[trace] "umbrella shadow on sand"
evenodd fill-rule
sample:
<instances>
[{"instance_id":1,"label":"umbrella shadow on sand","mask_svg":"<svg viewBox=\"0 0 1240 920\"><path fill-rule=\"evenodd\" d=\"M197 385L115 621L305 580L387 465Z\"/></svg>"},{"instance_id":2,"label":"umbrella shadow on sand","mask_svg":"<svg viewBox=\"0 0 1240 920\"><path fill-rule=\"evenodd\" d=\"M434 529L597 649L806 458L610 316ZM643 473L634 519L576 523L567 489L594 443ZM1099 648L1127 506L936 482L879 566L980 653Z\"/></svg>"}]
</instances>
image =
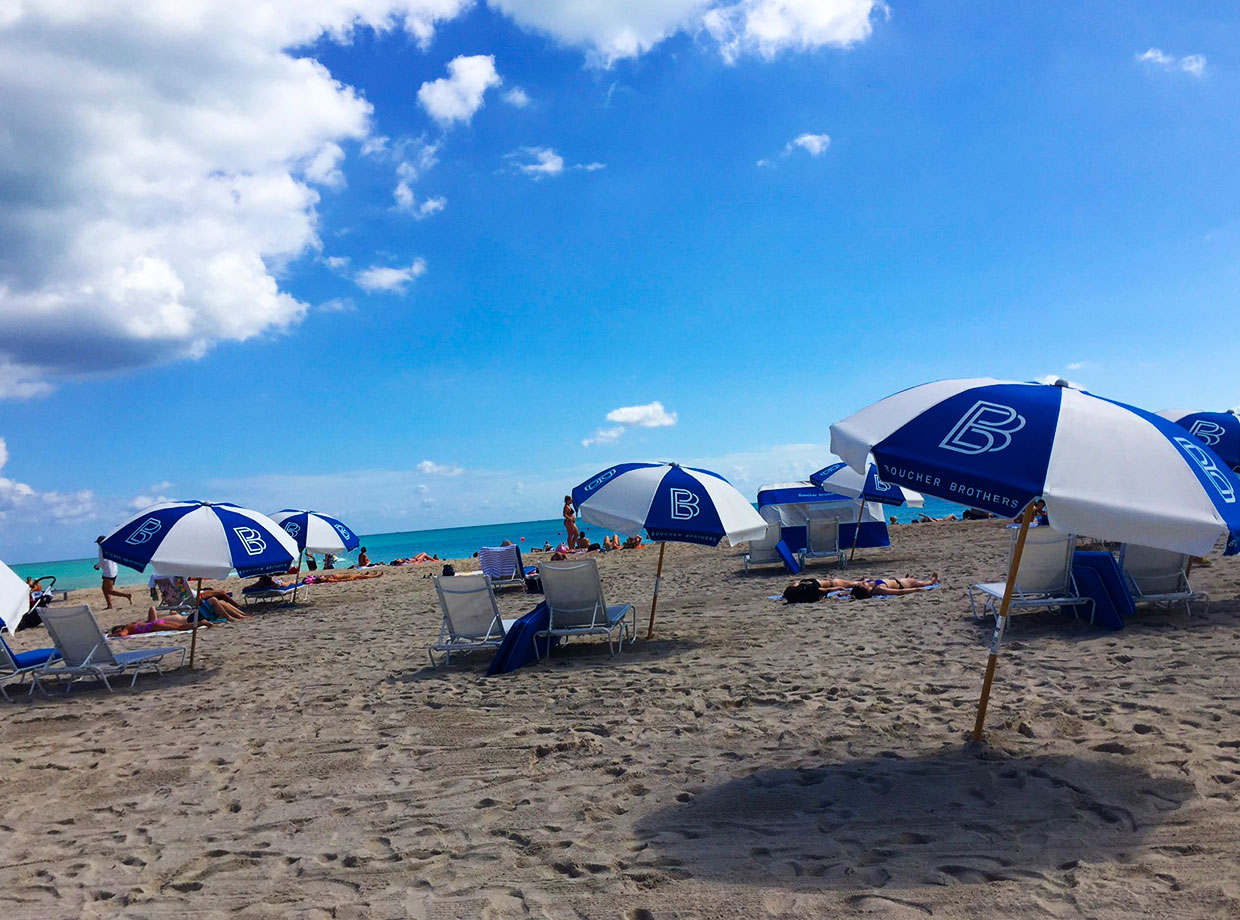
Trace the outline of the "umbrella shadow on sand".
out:
<instances>
[{"instance_id":1,"label":"umbrella shadow on sand","mask_svg":"<svg viewBox=\"0 0 1240 920\"><path fill-rule=\"evenodd\" d=\"M678 867L678 873L741 883L804 890L902 889L926 885L1026 879L1050 880L1082 863L1111 861L1121 857L1195 794L1192 785L1182 779L1152 776L1140 768L1111 759L1089 759L1067 756L994 758L958 748L911 758L889 755L806 768L761 770L703 791L682 804L667 807L640 820L634 829L658 863Z\"/></svg>"},{"instance_id":2,"label":"umbrella shadow on sand","mask_svg":"<svg viewBox=\"0 0 1240 920\"><path fill-rule=\"evenodd\" d=\"M580 641L566 643L553 650L549 659L529 663L515 673L533 673L550 668L594 669L598 668L623 669L642 666L661 659L682 654L700 648L700 643L687 639L656 639L650 640L642 639L631 644L626 640L624 648L613 657L608 655L606 644L601 642ZM472 655L455 655L451 664L440 663L433 667L428 664L416 670L389 675L389 680L404 683L415 683L442 677L445 673L460 672L472 672L480 677L485 675L492 653L476 653ZM502 680L505 675L497 675L496 680Z\"/></svg>"}]
</instances>

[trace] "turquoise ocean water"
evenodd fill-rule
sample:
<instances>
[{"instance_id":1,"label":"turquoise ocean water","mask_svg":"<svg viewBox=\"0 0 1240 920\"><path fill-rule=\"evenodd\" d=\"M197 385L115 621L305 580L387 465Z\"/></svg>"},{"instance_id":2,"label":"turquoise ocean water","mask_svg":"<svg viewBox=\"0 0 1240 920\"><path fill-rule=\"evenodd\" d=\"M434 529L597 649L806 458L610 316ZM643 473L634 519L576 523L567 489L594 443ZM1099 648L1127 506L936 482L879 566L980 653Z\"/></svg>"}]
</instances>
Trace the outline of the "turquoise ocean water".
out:
<instances>
[{"instance_id":1,"label":"turquoise ocean water","mask_svg":"<svg viewBox=\"0 0 1240 920\"><path fill-rule=\"evenodd\" d=\"M561 519L546 520L367 535L360 538L372 559L384 562L425 552L447 559L469 558L482 546L498 546L505 538L519 544L524 549L543 546L546 541L554 545L564 537ZM74 589L99 586L99 573L93 569L95 558L12 565L13 570L22 577L56 576L56 589ZM888 516L895 516L899 522L907 522L924 513L932 517L961 514L965 507L926 496L924 509L897 508L888 510ZM117 585L145 585L149 577L121 565ZM598 542L606 532L586 524L583 529L592 540ZM347 567L354 559L348 558L337 565Z\"/></svg>"}]
</instances>

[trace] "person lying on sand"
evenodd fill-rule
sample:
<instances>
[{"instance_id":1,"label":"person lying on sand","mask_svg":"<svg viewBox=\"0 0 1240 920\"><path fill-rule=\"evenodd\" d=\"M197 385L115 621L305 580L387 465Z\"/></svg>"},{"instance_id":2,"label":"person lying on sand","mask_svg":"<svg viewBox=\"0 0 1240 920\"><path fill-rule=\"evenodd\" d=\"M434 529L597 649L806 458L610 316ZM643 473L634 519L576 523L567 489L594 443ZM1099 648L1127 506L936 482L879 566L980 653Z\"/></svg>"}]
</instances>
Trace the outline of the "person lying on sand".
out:
<instances>
[{"instance_id":1,"label":"person lying on sand","mask_svg":"<svg viewBox=\"0 0 1240 920\"><path fill-rule=\"evenodd\" d=\"M788 585L782 596L789 603L801 603L814 602L834 591L845 590L851 591L853 597L864 598L909 593L937 583L938 575L934 572L928 581L908 576L901 578L855 579L838 578L804 579Z\"/></svg>"},{"instance_id":2,"label":"person lying on sand","mask_svg":"<svg viewBox=\"0 0 1240 920\"><path fill-rule=\"evenodd\" d=\"M115 626L108 631L108 637L123 637L163 631L187 631L193 629L193 623L184 616L176 614L169 614L163 617L157 617L156 607L152 606L148 609L146 621L137 621ZM208 621L204 621L204 625L213 625Z\"/></svg>"},{"instance_id":3,"label":"person lying on sand","mask_svg":"<svg viewBox=\"0 0 1240 920\"><path fill-rule=\"evenodd\" d=\"M380 577L384 573L376 571L377 572L335 572L328 574L309 576L304 580L304 584L317 584L346 582Z\"/></svg>"},{"instance_id":4,"label":"person lying on sand","mask_svg":"<svg viewBox=\"0 0 1240 920\"><path fill-rule=\"evenodd\" d=\"M205 588L198 594L199 602L198 610L203 619L217 621L236 621L253 618L253 615L244 613L233 601L231 594L220 589Z\"/></svg>"},{"instance_id":5,"label":"person lying on sand","mask_svg":"<svg viewBox=\"0 0 1240 920\"><path fill-rule=\"evenodd\" d=\"M938 583L938 574L933 572L928 580L919 579L912 577L864 580L862 584L853 587L849 592L852 599L865 599L876 596L896 596L914 593Z\"/></svg>"}]
</instances>

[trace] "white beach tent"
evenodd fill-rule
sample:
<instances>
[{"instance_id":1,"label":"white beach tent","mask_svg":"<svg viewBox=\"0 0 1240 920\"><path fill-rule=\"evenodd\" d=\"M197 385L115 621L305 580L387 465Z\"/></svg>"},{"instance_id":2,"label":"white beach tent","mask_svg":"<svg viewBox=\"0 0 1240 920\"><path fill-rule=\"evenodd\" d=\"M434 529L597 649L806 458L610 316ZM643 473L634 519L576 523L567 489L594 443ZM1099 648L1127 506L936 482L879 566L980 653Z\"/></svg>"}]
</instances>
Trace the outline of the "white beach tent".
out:
<instances>
[{"instance_id":1,"label":"white beach tent","mask_svg":"<svg viewBox=\"0 0 1240 920\"><path fill-rule=\"evenodd\" d=\"M875 503L865 503L860 499L828 491L808 481L796 481L763 485L757 493L758 513L772 526L780 527L781 537L792 553L802 552L806 547L808 526L811 521L834 520L839 521L839 541L842 546L852 546L856 534L858 546L863 548L890 546L890 541L883 506Z\"/></svg>"}]
</instances>

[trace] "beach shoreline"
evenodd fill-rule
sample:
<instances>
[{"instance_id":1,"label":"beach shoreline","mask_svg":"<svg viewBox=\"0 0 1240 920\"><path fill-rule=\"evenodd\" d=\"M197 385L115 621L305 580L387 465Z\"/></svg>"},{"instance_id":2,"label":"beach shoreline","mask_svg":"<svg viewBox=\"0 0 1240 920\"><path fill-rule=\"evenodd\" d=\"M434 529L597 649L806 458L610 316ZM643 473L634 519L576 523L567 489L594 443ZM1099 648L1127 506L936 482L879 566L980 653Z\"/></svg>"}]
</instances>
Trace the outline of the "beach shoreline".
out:
<instances>
[{"instance_id":1,"label":"beach shoreline","mask_svg":"<svg viewBox=\"0 0 1240 920\"><path fill-rule=\"evenodd\" d=\"M135 690L87 690L5 707L0 741L9 763L0 898L7 917L217 915L406 917L978 916L1209 917L1240 914L1237 795L1240 784L1240 612L1237 561L1215 557L1192 578L1213 596L1209 611L1145 610L1114 634L1048 611L1017 615L1000 660L984 746L968 744L991 630L970 618L966 586L1002 575L1011 534L1000 521L896 526L890 548L860 552L848 575L942 574L943 586L907 597L788 606L769 600L789 579L777 568L741 575L741 549L668 545L653 641L641 639L610 659L604 642L575 640L544 663L488 680L484 654L430 669L425 650L439 628L430 565L388 568L375 580L312 587L305 603L199 633L196 670L140 679ZM633 602L644 638L657 554L650 547L598 557L608 603ZM102 612L98 589L71 593L70 603L91 602L103 627L142 615L147 603ZM524 614L538 598L511 590L498 596L503 616ZM17 650L47 643L42 629L14 636ZM188 640L167 636L127 641L126 648ZM452 560L459 572L477 568L469 558ZM824 563L807 574L837 573Z\"/></svg>"}]
</instances>

